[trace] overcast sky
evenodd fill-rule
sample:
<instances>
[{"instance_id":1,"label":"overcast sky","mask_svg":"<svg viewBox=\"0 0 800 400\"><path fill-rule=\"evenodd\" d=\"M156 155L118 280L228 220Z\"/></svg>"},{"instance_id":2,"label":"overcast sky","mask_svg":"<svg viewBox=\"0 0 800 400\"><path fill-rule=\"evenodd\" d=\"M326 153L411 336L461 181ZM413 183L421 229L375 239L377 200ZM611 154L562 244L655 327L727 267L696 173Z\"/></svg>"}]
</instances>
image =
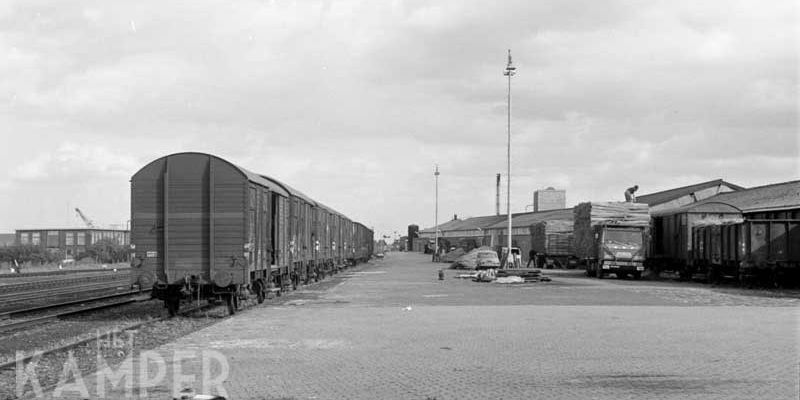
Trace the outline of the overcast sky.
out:
<instances>
[{"instance_id":1,"label":"overcast sky","mask_svg":"<svg viewBox=\"0 0 800 400\"><path fill-rule=\"evenodd\" d=\"M439 219L493 214L495 174L502 171L505 197L507 81L503 74L509 47L519 72L512 80L512 211L519 212L532 202L532 191L549 186L566 189L568 206L587 200L622 200L623 189L637 183L643 194L718 178L747 187L800 178L798 119L798 7L796 1L496 1L267 1L0 1L0 233L26 227L82 227L73 210L77 206L101 225L124 224L130 217L129 178L152 159L180 151L210 152L251 170L276 177L384 235L405 231L408 224L434 225L434 164L440 164Z\"/></svg>"}]
</instances>

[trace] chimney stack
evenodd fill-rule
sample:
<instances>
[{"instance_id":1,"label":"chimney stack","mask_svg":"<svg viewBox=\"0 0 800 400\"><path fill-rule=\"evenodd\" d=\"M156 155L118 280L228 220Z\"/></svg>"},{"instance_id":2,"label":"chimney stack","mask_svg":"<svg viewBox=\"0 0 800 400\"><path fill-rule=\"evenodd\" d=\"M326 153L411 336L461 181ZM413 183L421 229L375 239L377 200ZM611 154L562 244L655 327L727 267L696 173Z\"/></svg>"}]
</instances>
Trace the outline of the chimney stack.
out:
<instances>
[{"instance_id":1,"label":"chimney stack","mask_svg":"<svg viewBox=\"0 0 800 400\"><path fill-rule=\"evenodd\" d=\"M498 173L496 176L496 216L500 216L500 186L501 174Z\"/></svg>"}]
</instances>

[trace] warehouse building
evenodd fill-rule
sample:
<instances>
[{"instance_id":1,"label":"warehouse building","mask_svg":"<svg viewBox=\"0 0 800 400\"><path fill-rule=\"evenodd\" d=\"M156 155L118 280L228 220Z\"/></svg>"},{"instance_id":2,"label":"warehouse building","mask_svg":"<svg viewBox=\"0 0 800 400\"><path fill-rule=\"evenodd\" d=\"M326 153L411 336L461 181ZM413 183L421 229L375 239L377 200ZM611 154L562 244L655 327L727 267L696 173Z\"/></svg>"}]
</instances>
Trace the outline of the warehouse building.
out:
<instances>
[{"instance_id":1,"label":"warehouse building","mask_svg":"<svg viewBox=\"0 0 800 400\"><path fill-rule=\"evenodd\" d=\"M102 240L109 240L116 244L123 245L130 245L130 235L128 230L99 229L95 228L74 228L72 229L28 229L16 230L15 235L15 244L39 246L46 249L63 251L66 256L71 257L75 257L85 252L87 247Z\"/></svg>"}]
</instances>

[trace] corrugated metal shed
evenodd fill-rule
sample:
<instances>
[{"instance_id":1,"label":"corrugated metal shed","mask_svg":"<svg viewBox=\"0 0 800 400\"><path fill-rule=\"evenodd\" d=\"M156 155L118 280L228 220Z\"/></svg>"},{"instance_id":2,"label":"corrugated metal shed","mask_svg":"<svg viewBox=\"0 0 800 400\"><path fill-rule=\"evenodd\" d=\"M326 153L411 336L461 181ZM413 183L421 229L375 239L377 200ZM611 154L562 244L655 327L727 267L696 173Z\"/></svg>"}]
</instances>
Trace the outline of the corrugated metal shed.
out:
<instances>
[{"instance_id":1,"label":"corrugated metal shed","mask_svg":"<svg viewBox=\"0 0 800 400\"><path fill-rule=\"evenodd\" d=\"M647 203L650 207L665 203L682 197L691 195L696 192L709 188L718 187L723 185L735 190L740 190L744 189L743 187L727 182L722 179L717 179L711 181L695 184L645 195L636 196L636 201L640 203Z\"/></svg>"},{"instance_id":2,"label":"corrugated metal shed","mask_svg":"<svg viewBox=\"0 0 800 400\"><path fill-rule=\"evenodd\" d=\"M754 213L758 212L800 209L800 180L762 186L731 192L722 193L704 200L675 209L656 212L652 215L657 216L671 215L683 213Z\"/></svg>"}]
</instances>

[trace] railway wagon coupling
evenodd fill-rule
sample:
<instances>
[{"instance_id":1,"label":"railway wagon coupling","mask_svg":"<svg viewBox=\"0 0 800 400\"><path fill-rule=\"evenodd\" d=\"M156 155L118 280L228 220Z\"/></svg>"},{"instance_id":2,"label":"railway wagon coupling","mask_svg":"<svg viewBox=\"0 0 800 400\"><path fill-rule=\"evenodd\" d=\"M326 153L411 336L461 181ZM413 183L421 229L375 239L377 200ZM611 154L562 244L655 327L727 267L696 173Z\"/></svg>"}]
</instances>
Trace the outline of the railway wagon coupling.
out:
<instances>
[{"instance_id":1,"label":"railway wagon coupling","mask_svg":"<svg viewBox=\"0 0 800 400\"><path fill-rule=\"evenodd\" d=\"M322 279L356 263L367 261L372 254L373 232L365 226L314 200L288 185L266 175L256 174L213 155L201 153L177 153L159 158L142 167L131 179L131 285L142 289L152 288L152 297L162 300L171 316L177 313L183 301L226 302L230 313L235 313L245 299L254 298L260 303L273 296L279 296L287 290Z\"/></svg>"}]
</instances>

